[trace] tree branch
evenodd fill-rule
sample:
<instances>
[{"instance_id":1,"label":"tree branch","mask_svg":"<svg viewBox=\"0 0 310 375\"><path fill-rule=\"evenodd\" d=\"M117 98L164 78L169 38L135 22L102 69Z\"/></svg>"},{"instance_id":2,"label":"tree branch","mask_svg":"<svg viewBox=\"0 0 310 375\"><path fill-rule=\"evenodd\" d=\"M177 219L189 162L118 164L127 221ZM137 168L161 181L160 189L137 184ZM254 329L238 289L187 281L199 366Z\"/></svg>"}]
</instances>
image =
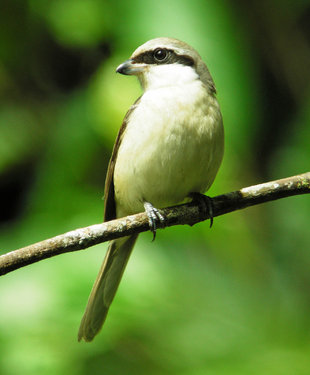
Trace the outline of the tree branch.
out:
<instances>
[{"instance_id":1,"label":"tree branch","mask_svg":"<svg viewBox=\"0 0 310 375\"><path fill-rule=\"evenodd\" d=\"M0 257L0 276L22 267L59 254L85 249L96 244L132 234L143 232L149 230L148 219L146 213L141 213L103 223L89 226L84 228L77 229L66 233L5 254ZM215 217L251 206L270 201L291 196L310 193L310 172L300 175L248 187L212 198L213 206L213 216ZM192 225L209 218L208 213L202 213L197 203L192 202L185 204L160 210L166 219L166 226L181 225L185 224Z\"/></svg>"}]
</instances>

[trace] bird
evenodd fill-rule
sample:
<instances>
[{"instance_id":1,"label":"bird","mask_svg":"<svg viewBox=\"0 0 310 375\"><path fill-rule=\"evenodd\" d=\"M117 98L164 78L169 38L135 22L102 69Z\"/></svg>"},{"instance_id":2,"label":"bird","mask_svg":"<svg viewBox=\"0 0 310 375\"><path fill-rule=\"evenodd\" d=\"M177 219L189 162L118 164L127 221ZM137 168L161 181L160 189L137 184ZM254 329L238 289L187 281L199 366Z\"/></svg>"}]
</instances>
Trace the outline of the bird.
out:
<instances>
[{"instance_id":1,"label":"bird","mask_svg":"<svg viewBox=\"0 0 310 375\"><path fill-rule=\"evenodd\" d=\"M117 67L116 72L125 75L135 75L140 82L143 92L126 114L116 139L107 170L104 193L104 221L110 220L145 211L149 219L150 228L155 235L157 226L164 224L164 218L159 209L189 201L199 197L209 189L214 180L222 161L224 150L224 135L223 122L220 107L216 97L216 90L214 82L206 65L196 50L185 42L169 37L159 37L148 41L137 48L130 58ZM115 295L138 235L132 235L110 241L108 249L96 280L91 291L78 333L78 341L91 342L102 328Z\"/></svg>"}]
</instances>

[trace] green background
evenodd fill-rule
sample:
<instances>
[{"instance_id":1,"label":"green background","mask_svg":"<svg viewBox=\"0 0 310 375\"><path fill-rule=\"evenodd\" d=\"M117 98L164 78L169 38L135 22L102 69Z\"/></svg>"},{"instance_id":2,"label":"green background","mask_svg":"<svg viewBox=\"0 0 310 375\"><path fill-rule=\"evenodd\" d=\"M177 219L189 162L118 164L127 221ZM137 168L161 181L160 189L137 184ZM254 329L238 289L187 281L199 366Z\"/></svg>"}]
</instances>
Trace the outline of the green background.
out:
<instances>
[{"instance_id":1,"label":"green background","mask_svg":"<svg viewBox=\"0 0 310 375\"><path fill-rule=\"evenodd\" d=\"M70 230L100 222L103 216L103 192L106 167L118 129L127 110L141 92L135 78L115 74L115 67L129 57L135 48L149 39L161 36L176 37L194 46L206 61L215 81L224 119L226 148L222 167L208 195L216 195L266 181L309 171L310 143L309 69L310 65L310 2L306 0L291 1L145 0L28 0L1 0L0 20L0 250L4 253ZM141 234L102 332L91 344L76 342L77 331L90 289L105 253L106 244L46 260L3 276L0 281L0 375L57 374L172 374L185 375L218 374L228 375L257 374L289 375L310 374L310 200L308 196L299 196L270 203L217 218L211 231L207 222L191 227L176 227L159 231L154 244L150 233Z\"/></svg>"}]
</instances>

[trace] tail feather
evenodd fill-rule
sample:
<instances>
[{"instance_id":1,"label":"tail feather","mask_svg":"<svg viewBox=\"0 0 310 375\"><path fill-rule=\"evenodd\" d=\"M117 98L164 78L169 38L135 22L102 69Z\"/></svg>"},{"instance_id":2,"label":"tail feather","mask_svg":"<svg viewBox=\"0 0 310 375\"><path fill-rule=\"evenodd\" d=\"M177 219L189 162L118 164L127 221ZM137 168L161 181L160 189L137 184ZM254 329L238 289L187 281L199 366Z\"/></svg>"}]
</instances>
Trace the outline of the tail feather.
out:
<instances>
[{"instance_id":1,"label":"tail feather","mask_svg":"<svg viewBox=\"0 0 310 375\"><path fill-rule=\"evenodd\" d=\"M133 236L126 237L111 241L106 255L90 294L85 312L81 322L78 334L78 340L92 341L95 336L100 330L106 318L110 306L113 300L120 282L132 250L138 235L131 235Z\"/></svg>"}]
</instances>

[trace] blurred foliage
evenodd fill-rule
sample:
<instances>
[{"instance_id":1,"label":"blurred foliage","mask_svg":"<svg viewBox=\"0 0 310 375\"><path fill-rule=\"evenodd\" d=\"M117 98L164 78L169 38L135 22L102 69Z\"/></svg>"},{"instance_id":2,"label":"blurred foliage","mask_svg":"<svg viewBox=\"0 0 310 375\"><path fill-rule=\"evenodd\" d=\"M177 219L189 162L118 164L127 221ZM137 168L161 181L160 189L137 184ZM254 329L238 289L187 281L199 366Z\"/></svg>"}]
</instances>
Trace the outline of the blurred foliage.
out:
<instances>
[{"instance_id":1,"label":"blurred foliage","mask_svg":"<svg viewBox=\"0 0 310 375\"><path fill-rule=\"evenodd\" d=\"M234 1L173 0L169 1L122 0L2 0L0 16L0 169L1 209L0 213L1 249L3 253L72 229L102 221L103 214L102 198L106 168L116 134L127 109L141 93L136 79L115 75L115 67L128 57L137 46L153 37L170 36L186 41L197 49L207 63L216 83L225 123L226 145L224 162L209 195L220 194L252 184L309 171L310 149L309 71L310 61L310 0ZM282 200L217 218L211 231L206 222L195 226L172 228L159 232L154 244L149 233L141 235L103 330L92 344L76 343L77 330L90 289L103 257L106 245L100 245L86 251L62 255L1 277L0 292L0 375L101 374L239 374L305 375L310 373L310 266L309 197L301 196Z\"/></svg>"}]
</instances>

